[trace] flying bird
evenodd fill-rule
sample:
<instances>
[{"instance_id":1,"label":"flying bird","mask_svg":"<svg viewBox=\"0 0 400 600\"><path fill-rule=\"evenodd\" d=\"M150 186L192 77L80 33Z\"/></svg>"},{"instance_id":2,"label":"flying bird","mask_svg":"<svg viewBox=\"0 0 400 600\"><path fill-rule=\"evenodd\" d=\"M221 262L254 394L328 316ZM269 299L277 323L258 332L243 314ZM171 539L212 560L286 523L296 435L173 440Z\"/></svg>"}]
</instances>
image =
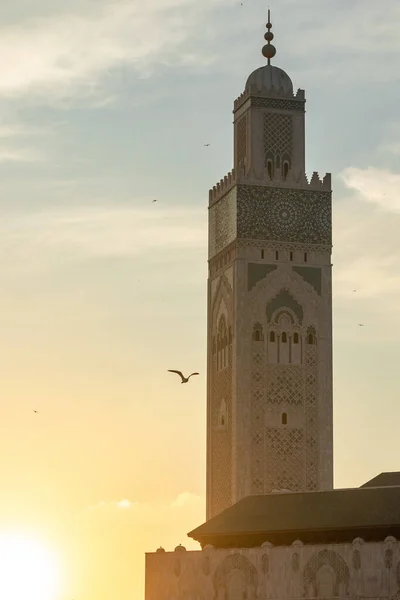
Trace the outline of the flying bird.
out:
<instances>
[{"instance_id":1,"label":"flying bird","mask_svg":"<svg viewBox=\"0 0 400 600\"><path fill-rule=\"evenodd\" d=\"M153 199L152 202L153 203L157 202L157 199Z\"/></svg>"},{"instance_id":2,"label":"flying bird","mask_svg":"<svg viewBox=\"0 0 400 600\"><path fill-rule=\"evenodd\" d=\"M38 411L37 410L33 410L34 413L38 414Z\"/></svg>"},{"instance_id":3,"label":"flying bird","mask_svg":"<svg viewBox=\"0 0 400 600\"><path fill-rule=\"evenodd\" d=\"M170 372L178 374L181 378L181 383L187 383L192 376L195 375L199 375L199 373L195 372L190 375L187 377L184 376L181 371L177 370L168 370L168 372Z\"/></svg>"},{"instance_id":4,"label":"flying bird","mask_svg":"<svg viewBox=\"0 0 400 600\"><path fill-rule=\"evenodd\" d=\"M364 324L359 323L360 328L361 327L364 327Z\"/></svg>"},{"instance_id":5,"label":"flying bird","mask_svg":"<svg viewBox=\"0 0 400 600\"><path fill-rule=\"evenodd\" d=\"M205 147L207 147L211 145L212 144L206 143L208 144L204 144Z\"/></svg>"}]
</instances>

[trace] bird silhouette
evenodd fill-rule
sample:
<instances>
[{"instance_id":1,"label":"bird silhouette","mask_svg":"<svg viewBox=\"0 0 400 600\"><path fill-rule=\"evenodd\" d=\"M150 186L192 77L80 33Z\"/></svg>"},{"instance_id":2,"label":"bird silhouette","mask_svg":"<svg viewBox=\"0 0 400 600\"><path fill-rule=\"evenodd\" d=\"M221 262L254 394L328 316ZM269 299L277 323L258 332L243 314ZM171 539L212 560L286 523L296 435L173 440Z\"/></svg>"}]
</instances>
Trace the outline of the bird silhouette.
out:
<instances>
[{"instance_id":1,"label":"bird silhouette","mask_svg":"<svg viewBox=\"0 0 400 600\"><path fill-rule=\"evenodd\" d=\"M361 327L364 327L364 324L359 323L360 328Z\"/></svg>"},{"instance_id":2,"label":"bird silhouette","mask_svg":"<svg viewBox=\"0 0 400 600\"><path fill-rule=\"evenodd\" d=\"M211 145L208 143L203 145L206 147L209 147Z\"/></svg>"},{"instance_id":3,"label":"bird silhouette","mask_svg":"<svg viewBox=\"0 0 400 600\"><path fill-rule=\"evenodd\" d=\"M34 409L33 412L37 414L38 414L38 411Z\"/></svg>"},{"instance_id":4,"label":"bird silhouette","mask_svg":"<svg viewBox=\"0 0 400 600\"><path fill-rule=\"evenodd\" d=\"M187 383L192 376L195 375L199 375L199 373L195 372L191 374L187 377L184 376L181 371L177 370L168 370L168 372L170 372L178 374L181 378L181 383Z\"/></svg>"},{"instance_id":5,"label":"bird silhouette","mask_svg":"<svg viewBox=\"0 0 400 600\"><path fill-rule=\"evenodd\" d=\"M153 203L157 202L157 199L153 199L152 202Z\"/></svg>"}]
</instances>

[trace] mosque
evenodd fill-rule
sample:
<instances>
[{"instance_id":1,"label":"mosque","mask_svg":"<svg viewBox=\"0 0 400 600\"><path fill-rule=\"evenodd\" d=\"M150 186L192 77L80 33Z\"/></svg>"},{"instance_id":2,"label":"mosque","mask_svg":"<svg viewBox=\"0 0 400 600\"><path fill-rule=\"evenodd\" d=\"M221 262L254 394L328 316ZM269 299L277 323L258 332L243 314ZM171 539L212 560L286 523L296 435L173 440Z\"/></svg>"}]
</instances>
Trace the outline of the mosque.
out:
<instances>
[{"instance_id":1,"label":"mosque","mask_svg":"<svg viewBox=\"0 0 400 600\"><path fill-rule=\"evenodd\" d=\"M248 77L244 91L234 103L234 169L209 192L209 231L207 421L207 520L188 535L201 544L201 550L188 552L180 545L173 552L157 551L146 555L146 600L256 600L300 598L400 598L400 500L400 473L383 473L356 489L333 489L332 340L332 263L331 174L320 177L315 171L309 180L305 170L305 92L300 89L294 93L292 81L283 70L270 64L275 52L269 14L262 53L268 62Z\"/></svg>"}]
</instances>

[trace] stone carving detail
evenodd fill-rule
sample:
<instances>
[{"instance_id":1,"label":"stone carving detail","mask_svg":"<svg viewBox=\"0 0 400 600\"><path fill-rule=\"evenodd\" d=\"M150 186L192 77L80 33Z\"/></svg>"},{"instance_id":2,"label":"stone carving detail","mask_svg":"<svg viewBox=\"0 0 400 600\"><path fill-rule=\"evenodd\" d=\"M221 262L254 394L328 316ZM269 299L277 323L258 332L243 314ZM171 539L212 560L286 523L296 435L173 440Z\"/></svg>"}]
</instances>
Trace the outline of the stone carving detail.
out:
<instances>
[{"instance_id":1,"label":"stone carving detail","mask_svg":"<svg viewBox=\"0 0 400 600\"><path fill-rule=\"evenodd\" d=\"M202 571L205 576L209 576L211 568L210 565L210 557L208 556L204 556L202 562Z\"/></svg>"},{"instance_id":2,"label":"stone carving detail","mask_svg":"<svg viewBox=\"0 0 400 600\"><path fill-rule=\"evenodd\" d=\"M261 558L261 570L264 575L268 573L269 571L269 559L267 554L263 554Z\"/></svg>"},{"instance_id":3,"label":"stone carving detail","mask_svg":"<svg viewBox=\"0 0 400 600\"><path fill-rule=\"evenodd\" d=\"M293 124L291 115L275 113L266 113L264 116L264 149L265 161L272 155L275 157L279 156L283 158L285 156L291 160L293 139Z\"/></svg>"},{"instance_id":4,"label":"stone carving detail","mask_svg":"<svg viewBox=\"0 0 400 600\"><path fill-rule=\"evenodd\" d=\"M280 404L285 402L290 405L300 406L303 402L303 367L299 365L268 365L267 370L268 391L267 398L267 402L271 404Z\"/></svg>"},{"instance_id":5,"label":"stone carving detail","mask_svg":"<svg viewBox=\"0 0 400 600\"><path fill-rule=\"evenodd\" d=\"M304 433L302 429L295 428L291 429L273 428L266 428L265 451L268 457L266 491L270 492L273 490L287 489L293 491L300 491L304 489Z\"/></svg>"},{"instance_id":6,"label":"stone carving detail","mask_svg":"<svg viewBox=\"0 0 400 600\"><path fill-rule=\"evenodd\" d=\"M270 108L282 110L292 110L297 111L304 112L304 102L286 99L265 98L253 96L251 98L251 105L255 107L264 108Z\"/></svg>"},{"instance_id":7,"label":"stone carving detail","mask_svg":"<svg viewBox=\"0 0 400 600\"><path fill-rule=\"evenodd\" d=\"M237 160L239 165L243 165L246 157L247 149L247 119L245 114L237 124Z\"/></svg>"},{"instance_id":8,"label":"stone carving detail","mask_svg":"<svg viewBox=\"0 0 400 600\"><path fill-rule=\"evenodd\" d=\"M319 450L318 435L318 391L317 376L318 372L317 367L318 362L317 351L317 345L305 343L305 387L306 409L306 488L309 492L317 490L319 486L318 465Z\"/></svg>"},{"instance_id":9,"label":"stone carving detail","mask_svg":"<svg viewBox=\"0 0 400 600\"><path fill-rule=\"evenodd\" d=\"M320 595L318 573L323 569L330 568L334 575L332 583L333 591L332 597L349 596L350 574L349 569L345 561L339 554L332 550L322 550L311 558L304 570L304 595L307 597L316 597Z\"/></svg>"},{"instance_id":10,"label":"stone carving detail","mask_svg":"<svg viewBox=\"0 0 400 600\"><path fill-rule=\"evenodd\" d=\"M300 558L298 553L297 552L292 555L292 568L294 572L298 572L300 565Z\"/></svg>"},{"instance_id":11,"label":"stone carving detail","mask_svg":"<svg viewBox=\"0 0 400 600\"><path fill-rule=\"evenodd\" d=\"M387 569L391 569L393 562L393 550L391 549L386 549L384 555L384 562L385 566Z\"/></svg>"},{"instance_id":12,"label":"stone carving detail","mask_svg":"<svg viewBox=\"0 0 400 600\"><path fill-rule=\"evenodd\" d=\"M209 215L209 258L212 258L222 250L234 240L236 236L236 189L234 188L210 208Z\"/></svg>"},{"instance_id":13,"label":"stone carving detail","mask_svg":"<svg viewBox=\"0 0 400 600\"><path fill-rule=\"evenodd\" d=\"M208 355L211 362L211 390L210 405L212 428L209 442L210 458L212 464L211 477L208 500L208 506L211 516L220 512L231 504L232 482L232 335L231 331L232 313L232 290L226 278L222 276L211 311L211 326L214 337L218 336L218 326L221 320L218 316L218 309L222 302L227 306L226 326L227 334L221 364L221 353L217 345L215 354ZM224 418L224 424L221 423L221 414Z\"/></svg>"},{"instance_id":14,"label":"stone carving detail","mask_svg":"<svg viewBox=\"0 0 400 600\"><path fill-rule=\"evenodd\" d=\"M230 580L236 575L235 579L238 584L242 586L243 598L250 600L255 599L258 586L258 577L257 570L253 564L243 555L236 553L225 558L215 571L213 579L215 593L217 598L222 597L217 594L226 593ZM240 590L236 588L235 591L236 597L241 597L238 593Z\"/></svg>"},{"instance_id":15,"label":"stone carving detail","mask_svg":"<svg viewBox=\"0 0 400 600\"><path fill-rule=\"evenodd\" d=\"M360 552L359 550L355 550L353 553L352 559L353 569L355 570L359 570L361 567L361 557Z\"/></svg>"},{"instance_id":16,"label":"stone carving detail","mask_svg":"<svg viewBox=\"0 0 400 600\"><path fill-rule=\"evenodd\" d=\"M265 459L264 436L264 412L265 408L264 397L264 391L265 387L263 374L264 352L265 344L256 342L253 337L252 344L252 386L251 390L252 396L251 410L252 444L251 448L252 458L251 464L252 472L252 493L256 494L260 494L264 493L264 463Z\"/></svg>"},{"instance_id":17,"label":"stone carving detail","mask_svg":"<svg viewBox=\"0 0 400 600\"><path fill-rule=\"evenodd\" d=\"M310 244L331 244L331 208L330 193L321 191L288 189L258 186L248 186L238 185L237 234L239 238L246 238Z\"/></svg>"}]
</instances>

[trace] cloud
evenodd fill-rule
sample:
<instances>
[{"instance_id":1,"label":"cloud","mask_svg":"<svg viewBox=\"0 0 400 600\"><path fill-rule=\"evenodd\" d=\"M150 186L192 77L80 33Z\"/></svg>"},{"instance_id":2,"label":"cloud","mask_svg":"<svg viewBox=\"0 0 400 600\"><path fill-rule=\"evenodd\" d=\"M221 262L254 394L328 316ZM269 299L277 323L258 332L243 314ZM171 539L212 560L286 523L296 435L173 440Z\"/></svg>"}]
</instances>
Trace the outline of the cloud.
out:
<instances>
[{"instance_id":1,"label":"cloud","mask_svg":"<svg viewBox=\"0 0 400 600\"><path fill-rule=\"evenodd\" d=\"M70 98L77 94L96 98L101 77L109 74L112 68L134 64L144 75L152 62L164 62L172 52L178 62L190 60L194 52L199 62L207 53L202 46L197 53L191 47L187 53L177 51L199 25L200 16L213 8L198 5L194 0L146 0L120 1L83 5L81 12L72 13L66 5L65 14L57 14L28 20L23 23L6 25L0 28L0 59L2 66L2 76L0 80L0 96L11 97L39 95L42 101ZM216 0L213 4L214 8L224 0ZM106 94L107 102L113 96Z\"/></svg>"},{"instance_id":2,"label":"cloud","mask_svg":"<svg viewBox=\"0 0 400 600\"><path fill-rule=\"evenodd\" d=\"M3 146L0 141L0 163L28 163L40 161L44 158L42 154L37 150L32 148L21 147L21 148Z\"/></svg>"},{"instance_id":3,"label":"cloud","mask_svg":"<svg viewBox=\"0 0 400 600\"><path fill-rule=\"evenodd\" d=\"M4 213L0 226L0 251L9 257L14 275L19 264L23 270L41 270L68 264L99 258L117 258L147 256L152 263L168 260L166 252L202 250L206 248L207 224L207 215L204 209L174 206L170 205L162 207L147 200L137 202L138 206L129 206L115 207L111 205L85 206L67 208L40 210L36 212L15 213Z\"/></svg>"},{"instance_id":4,"label":"cloud","mask_svg":"<svg viewBox=\"0 0 400 600\"><path fill-rule=\"evenodd\" d=\"M372 167L366 169L352 168L348 168L343 171L342 178L345 184L348 188L358 192L360 199L372 203L384 210L396 213L400 213L400 174L391 172L387 169L380 169Z\"/></svg>"},{"instance_id":5,"label":"cloud","mask_svg":"<svg viewBox=\"0 0 400 600\"><path fill-rule=\"evenodd\" d=\"M400 291L400 266L398 244L398 232L400 228L400 174L388 170L371 167L364 169L351 167L344 170L341 177L347 188L352 191L352 195L342 198L334 204L334 297L340 302L341 298L351 298L364 301L379 299L379 303L371 306L371 310L384 310L389 309L400 314L396 300Z\"/></svg>"},{"instance_id":6,"label":"cloud","mask_svg":"<svg viewBox=\"0 0 400 600\"><path fill-rule=\"evenodd\" d=\"M190 492L186 491L179 494L171 503L171 508L181 508L186 506L190 504L195 504L202 503L203 499L199 496Z\"/></svg>"}]
</instances>

